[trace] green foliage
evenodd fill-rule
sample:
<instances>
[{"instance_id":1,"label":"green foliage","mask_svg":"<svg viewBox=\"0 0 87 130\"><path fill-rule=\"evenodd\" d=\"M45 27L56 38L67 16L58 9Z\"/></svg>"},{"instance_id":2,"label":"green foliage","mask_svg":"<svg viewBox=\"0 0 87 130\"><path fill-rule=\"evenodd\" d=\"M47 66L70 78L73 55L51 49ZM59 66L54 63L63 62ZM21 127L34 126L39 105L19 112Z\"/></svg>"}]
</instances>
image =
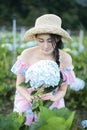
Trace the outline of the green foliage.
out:
<instances>
[{"instance_id":1,"label":"green foliage","mask_svg":"<svg viewBox=\"0 0 87 130\"><path fill-rule=\"evenodd\" d=\"M72 29L80 28L82 25L85 28L87 28L87 21L86 23L87 16L85 12L87 12L87 6L82 6L76 3L76 0L71 1L69 0L64 1L62 0L44 0L44 2L41 0L28 0L30 1L24 0L14 0L16 1L9 0L9 4L7 1L3 0L0 5L0 13L1 11L0 20L0 25L7 25L11 26L12 20L15 16L17 20L17 25L22 26L26 26L30 27L34 25L34 22L37 17L43 14L49 13L53 13L58 15L62 17L64 25L63 23L63 27L66 28L74 28ZM11 16L10 14L11 11Z\"/></svg>"},{"instance_id":2,"label":"green foliage","mask_svg":"<svg viewBox=\"0 0 87 130\"><path fill-rule=\"evenodd\" d=\"M45 130L43 129L52 130L54 129L57 130L59 129L60 130L65 130L65 127L64 123L65 125L65 120L61 118L60 118L53 116L55 117L53 117L50 119L48 119L47 124L42 126L39 130ZM63 124L63 125L62 126L62 124Z\"/></svg>"},{"instance_id":3,"label":"green foliage","mask_svg":"<svg viewBox=\"0 0 87 130\"><path fill-rule=\"evenodd\" d=\"M29 129L30 130L45 130L43 129L51 130L55 129L56 130L67 130L65 129L69 130L72 130L72 127L74 119L75 113L74 111L72 112L67 109L68 108L57 109L49 110L48 108L42 107L40 113L40 117L38 121L34 123L32 123Z\"/></svg>"},{"instance_id":4,"label":"green foliage","mask_svg":"<svg viewBox=\"0 0 87 130\"><path fill-rule=\"evenodd\" d=\"M19 130L23 123L24 123L25 117L24 115L19 115L18 113L14 112L12 113L11 113L4 117L3 115L0 115L0 130Z\"/></svg>"},{"instance_id":5,"label":"green foliage","mask_svg":"<svg viewBox=\"0 0 87 130\"><path fill-rule=\"evenodd\" d=\"M24 124L25 120L25 116L24 112L22 115L17 114L19 113L13 112L11 113L5 116L4 116L0 114L0 130L45 130L43 129L51 130L55 129L56 130L72 130L73 126L74 117L75 115L75 111L70 111L70 110L66 108L58 109L49 110L48 108L42 107L40 113L39 112L40 116L38 116L38 120L37 121L32 123L30 126L25 126Z\"/></svg>"},{"instance_id":6,"label":"green foliage","mask_svg":"<svg viewBox=\"0 0 87 130\"><path fill-rule=\"evenodd\" d=\"M87 107L87 98L86 94L87 90L87 74L86 76L87 68L87 49L86 51L87 45L87 37L84 37L83 46L84 46L84 50L81 52L79 52L79 44L81 43L79 43L77 38L76 37L72 38L75 39L73 40L77 42L75 43L74 42L72 43L67 45L70 49L69 53L71 54L73 60L71 61L73 61L74 69L76 76L84 80L85 82L85 88L83 90L77 91L76 92L70 89L69 88L65 97L67 107L71 108L72 106L72 109L86 109ZM76 54L72 53L74 52L72 51L77 52ZM74 43L75 45L73 46Z\"/></svg>"}]
</instances>

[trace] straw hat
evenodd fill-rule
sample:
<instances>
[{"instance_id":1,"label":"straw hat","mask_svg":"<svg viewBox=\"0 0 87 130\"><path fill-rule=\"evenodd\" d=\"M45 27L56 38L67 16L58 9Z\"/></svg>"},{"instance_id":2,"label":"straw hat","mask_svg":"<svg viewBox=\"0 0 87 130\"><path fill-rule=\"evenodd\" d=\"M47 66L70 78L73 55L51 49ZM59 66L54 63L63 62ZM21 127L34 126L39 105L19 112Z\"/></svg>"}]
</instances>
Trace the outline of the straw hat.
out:
<instances>
[{"instance_id":1,"label":"straw hat","mask_svg":"<svg viewBox=\"0 0 87 130\"><path fill-rule=\"evenodd\" d=\"M66 40L71 41L72 39L68 33L68 32L64 30L61 26L61 24L62 22L60 17L56 15L52 14L47 14L43 15L36 19L35 26L32 28L25 32L24 39L26 41L34 40L35 38L35 34L45 34L43 33L55 34L59 35L66 39Z\"/></svg>"}]
</instances>

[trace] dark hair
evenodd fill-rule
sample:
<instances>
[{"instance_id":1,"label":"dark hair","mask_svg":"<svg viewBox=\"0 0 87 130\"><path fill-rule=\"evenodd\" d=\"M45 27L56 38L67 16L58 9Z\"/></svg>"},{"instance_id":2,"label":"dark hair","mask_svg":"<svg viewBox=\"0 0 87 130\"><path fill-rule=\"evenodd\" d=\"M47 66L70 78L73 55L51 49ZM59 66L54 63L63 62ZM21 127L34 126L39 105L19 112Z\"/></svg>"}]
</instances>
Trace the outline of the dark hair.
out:
<instances>
[{"instance_id":1,"label":"dark hair","mask_svg":"<svg viewBox=\"0 0 87 130\"><path fill-rule=\"evenodd\" d=\"M52 42L54 49L53 54L56 62L58 65L59 66L60 66L59 55L59 49L63 49L64 45L63 47L63 43L61 39L61 36L55 34L51 34L51 38L53 39L53 44ZM56 42L57 40L58 38L58 42Z\"/></svg>"},{"instance_id":2,"label":"dark hair","mask_svg":"<svg viewBox=\"0 0 87 130\"><path fill-rule=\"evenodd\" d=\"M51 34L51 38L53 39L53 45L54 49L53 53L55 60L59 67L60 67L59 54L59 49L63 49L64 47L63 43L61 39L61 36L55 34ZM60 75L63 80L63 78L62 73L60 71ZM57 40L58 38L58 42L56 42Z\"/></svg>"}]
</instances>

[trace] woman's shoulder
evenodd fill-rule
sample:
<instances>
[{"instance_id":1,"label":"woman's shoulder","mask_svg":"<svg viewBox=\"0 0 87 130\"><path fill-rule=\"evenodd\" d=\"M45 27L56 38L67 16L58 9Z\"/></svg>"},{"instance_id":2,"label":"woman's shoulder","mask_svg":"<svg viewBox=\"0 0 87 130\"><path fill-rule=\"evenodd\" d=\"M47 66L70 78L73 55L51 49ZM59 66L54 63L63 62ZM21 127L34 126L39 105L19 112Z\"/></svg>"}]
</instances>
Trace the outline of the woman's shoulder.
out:
<instances>
[{"instance_id":1,"label":"woman's shoulder","mask_svg":"<svg viewBox=\"0 0 87 130\"><path fill-rule=\"evenodd\" d=\"M61 59L62 58L66 58L64 59L67 60L71 62L72 62L72 58L71 55L63 50L59 50L60 54Z\"/></svg>"},{"instance_id":2,"label":"woman's shoulder","mask_svg":"<svg viewBox=\"0 0 87 130\"><path fill-rule=\"evenodd\" d=\"M25 56L32 53L34 52L32 51L34 51L38 48L36 47L31 47L33 48L28 48L24 50L22 50L24 51L20 54Z\"/></svg>"},{"instance_id":3,"label":"woman's shoulder","mask_svg":"<svg viewBox=\"0 0 87 130\"><path fill-rule=\"evenodd\" d=\"M62 67L63 65L63 68L66 68L72 66L72 59L71 55L66 52L62 50L59 50L60 56L60 63Z\"/></svg>"},{"instance_id":4,"label":"woman's shoulder","mask_svg":"<svg viewBox=\"0 0 87 130\"><path fill-rule=\"evenodd\" d=\"M36 52L37 51L37 47L33 47L31 48L25 49L21 54L21 58L23 62L28 62L28 60L30 60Z\"/></svg>"}]
</instances>

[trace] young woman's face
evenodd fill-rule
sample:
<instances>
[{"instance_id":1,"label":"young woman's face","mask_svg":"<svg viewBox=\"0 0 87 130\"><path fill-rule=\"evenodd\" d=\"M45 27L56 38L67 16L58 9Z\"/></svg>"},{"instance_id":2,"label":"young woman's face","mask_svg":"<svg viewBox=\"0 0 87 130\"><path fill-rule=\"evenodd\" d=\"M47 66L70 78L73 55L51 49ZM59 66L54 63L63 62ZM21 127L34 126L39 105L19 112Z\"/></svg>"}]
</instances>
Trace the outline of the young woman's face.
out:
<instances>
[{"instance_id":1,"label":"young woman's face","mask_svg":"<svg viewBox=\"0 0 87 130\"><path fill-rule=\"evenodd\" d=\"M52 54L54 50L54 45L56 44L53 44L53 41L50 35L48 34L38 34L36 37L37 42L39 47L41 48L39 49L43 52L41 53L48 54Z\"/></svg>"}]
</instances>

